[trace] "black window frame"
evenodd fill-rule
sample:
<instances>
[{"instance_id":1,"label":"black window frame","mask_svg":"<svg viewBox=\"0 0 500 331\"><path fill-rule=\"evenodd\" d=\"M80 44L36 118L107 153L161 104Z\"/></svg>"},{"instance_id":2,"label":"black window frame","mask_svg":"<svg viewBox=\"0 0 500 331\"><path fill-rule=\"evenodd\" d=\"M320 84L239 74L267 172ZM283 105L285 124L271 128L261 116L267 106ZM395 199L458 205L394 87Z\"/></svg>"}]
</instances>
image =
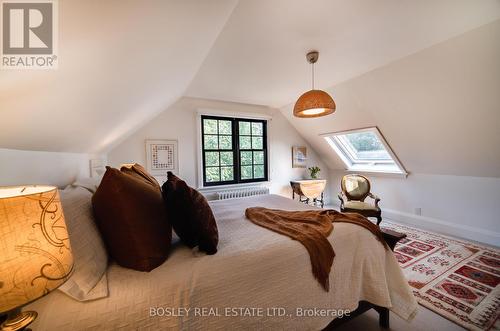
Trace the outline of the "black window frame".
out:
<instances>
[{"instance_id":1,"label":"black window frame","mask_svg":"<svg viewBox=\"0 0 500 331\"><path fill-rule=\"evenodd\" d=\"M226 185L252 183L264 182L268 181L268 159L267 120L263 119L242 118L225 116L201 115L201 140L202 166L203 186L205 187ZM227 152L232 150L233 154L233 170L234 180L228 181L207 182L206 173L206 152ZM219 149L205 149L205 132L204 121L205 119L231 121L232 133L232 149L230 150L217 148ZM253 152L258 151L258 152L262 151L264 155L264 178L241 179L240 165L241 163L241 151L247 151L252 152L252 177L254 173ZM239 123L241 122L262 123L262 149L253 149L253 144L251 149L240 149L240 144ZM219 170L221 166L219 153ZM218 131L217 133L217 138L221 135ZM250 132L250 136L252 137L252 132Z\"/></svg>"}]
</instances>

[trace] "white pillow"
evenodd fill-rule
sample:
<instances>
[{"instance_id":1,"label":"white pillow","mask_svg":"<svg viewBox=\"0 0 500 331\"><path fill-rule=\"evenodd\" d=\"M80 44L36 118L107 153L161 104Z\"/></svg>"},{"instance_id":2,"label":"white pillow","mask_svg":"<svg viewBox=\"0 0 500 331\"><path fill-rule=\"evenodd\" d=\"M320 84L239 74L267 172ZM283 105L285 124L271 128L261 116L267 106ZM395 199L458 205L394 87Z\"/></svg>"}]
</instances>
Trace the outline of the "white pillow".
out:
<instances>
[{"instance_id":1,"label":"white pillow","mask_svg":"<svg viewBox=\"0 0 500 331\"><path fill-rule=\"evenodd\" d=\"M91 200L92 194L87 190L81 187L74 187L70 186L60 192L61 200L74 260L73 273L67 281L58 289L75 299L81 301L92 300L108 296L108 288L106 276L106 271L108 263L107 253L102 239L94 221Z\"/></svg>"},{"instance_id":2,"label":"white pillow","mask_svg":"<svg viewBox=\"0 0 500 331\"><path fill-rule=\"evenodd\" d=\"M98 177L92 177L78 178L75 182L70 185L73 187L81 187L86 189L93 194L94 193L95 193L102 179L102 175Z\"/></svg>"}]
</instances>

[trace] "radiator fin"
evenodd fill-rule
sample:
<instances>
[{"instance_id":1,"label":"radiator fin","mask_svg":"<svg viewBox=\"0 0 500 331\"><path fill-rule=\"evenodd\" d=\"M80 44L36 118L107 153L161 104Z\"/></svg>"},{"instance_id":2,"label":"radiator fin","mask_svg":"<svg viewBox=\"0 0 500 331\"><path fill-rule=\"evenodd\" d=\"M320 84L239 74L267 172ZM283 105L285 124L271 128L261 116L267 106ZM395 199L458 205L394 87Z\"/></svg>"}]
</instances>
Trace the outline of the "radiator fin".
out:
<instances>
[{"instance_id":1,"label":"radiator fin","mask_svg":"<svg viewBox=\"0 0 500 331\"><path fill-rule=\"evenodd\" d=\"M227 190L216 192L217 198L220 200L247 197L251 196L269 194L269 188L265 187L254 187L250 188L243 188L239 189Z\"/></svg>"}]
</instances>

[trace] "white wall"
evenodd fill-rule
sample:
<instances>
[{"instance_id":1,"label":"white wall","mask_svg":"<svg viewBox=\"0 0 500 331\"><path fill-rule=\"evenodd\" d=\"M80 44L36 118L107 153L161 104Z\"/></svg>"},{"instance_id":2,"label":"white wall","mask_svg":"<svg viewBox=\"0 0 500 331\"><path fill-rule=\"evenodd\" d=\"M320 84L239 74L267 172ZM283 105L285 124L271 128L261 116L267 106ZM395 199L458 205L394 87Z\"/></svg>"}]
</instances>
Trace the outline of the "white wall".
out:
<instances>
[{"instance_id":1,"label":"white wall","mask_svg":"<svg viewBox=\"0 0 500 331\"><path fill-rule=\"evenodd\" d=\"M372 192L382 198L380 204L384 217L404 223L437 232L487 243L493 245L500 246L500 178L437 175L425 174L410 174L406 179L391 177L369 176L372 184ZM336 185L334 193L340 192L340 181L345 172L341 171L330 171L330 182ZM421 216L416 214L416 208L421 208ZM333 204L337 205L341 202L336 199Z\"/></svg>"},{"instance_id":2,"label":"white wall","mask_svg":"<svg viewBox=\"0 0 500 331\"><path fill-rule=\"evenodd\" d=\"M198 187L198 152L197 147L198 131L198 109L211 109L217 111L226 111L234 113L250 113L266 115L272 117L269 122L268 137L270 143L269 156L270 183L266 184L270 187L270 192L290 197L291 193L289 182L292 179L300 179L307 175L305 169L293 169L291 163L291 149L293 145L308 146L309 165L318 165L322 170L322 176L328 178L328 173L326 165L320 161L312 149L288 122L278 110L262 107L235 103L189 98L182 98L149 123L133 134L122 143L108 152L108 161L111 166L118 167L123 163L137 162L146 165L145 144L145 139L177 139L179 144L179 176L185 180L190 186ZM161 181L165 181L166 177L157 177Z\"/></svg>"},{"instance_id":3,"label":"white wall","mask_svg":"<svg viewBox=\"0 0 500 331\"><path fill-rule=\"evenodd\" d=\"M398 221L410 223L436 231L490 243L500 246L500 131L498 127L500 122L500 42L500 21L496 21L382 67L329 89L337 103L337 113L320 120L304 120L293 118L291 106L284 108L283 113L332 169L331 176L332 189L336 194L340 185L340 172L345 166L319 134L371 126L378 127L410 175L407 179L371 176L374 192L381 196L385 214ZM415 208L422 208L422 217L412 216Z\"/></svg>"},{"instance_id":4,"label":"white wall","mask_svg":"<svg viewBox=\"0 0 500 331\"><path fill-rule=\"evenodd\" d=\"M89 177L89 161L90 157L88 154L76 153L66 153L4 149L0 148L0 186L31 184L48 184L63 187L71 183L78 177Z\"/></svg>"}]
</instances>

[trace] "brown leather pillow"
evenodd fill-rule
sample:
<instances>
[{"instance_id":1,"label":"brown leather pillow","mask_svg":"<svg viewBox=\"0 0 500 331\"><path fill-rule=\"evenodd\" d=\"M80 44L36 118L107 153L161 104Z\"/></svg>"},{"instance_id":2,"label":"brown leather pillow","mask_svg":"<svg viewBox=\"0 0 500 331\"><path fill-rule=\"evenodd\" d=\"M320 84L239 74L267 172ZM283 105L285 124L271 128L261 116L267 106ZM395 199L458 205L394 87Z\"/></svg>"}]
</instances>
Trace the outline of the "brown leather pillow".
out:
<instances>
[{"instance_id":1,"label":"brown leather pillow","mask_svg":"<svg viewBox=\"0 0 500 331\"><path fill-rule=\"evenodd\" d=\"M192 247L199 246L200 251L205 251L208 255L217 253L218 235L218 231L216 221L208 202L202 194L190 187L182 180L170 172L168 172L168 180L162 185L162 192L167 208L168 217L175 231L179 237L187 246Z\"/></svg>"},{"instance_id":2,"label":"brown leather pillow","mask_svg":"<svg viewBox=\"0 0 500 331\"><path fill-rule=\"evenodd\" d=\"M143 180L110 167L106 167L106 172L97 190L92 198L92 202L96 223L102 235L111 257L121 266L141 271L150 271L160 265L167 259L171 241L171 226L168 221L161 191Z\"/></svg>"},{"instance_id":3,"label":"brown leather pillow","mask_svg":"<svg viewBox=\"0 0 500 331\"><path fill-rule=\"evenodd\" d=\"M137 163L134 164L130 166L123 166L120 168L120 172L121 171L128 174L143 180L158 188L159 189L161 189L159 184L155 178L147 172L147 171L144 167Z\"/></svg>"}]
</instances>

